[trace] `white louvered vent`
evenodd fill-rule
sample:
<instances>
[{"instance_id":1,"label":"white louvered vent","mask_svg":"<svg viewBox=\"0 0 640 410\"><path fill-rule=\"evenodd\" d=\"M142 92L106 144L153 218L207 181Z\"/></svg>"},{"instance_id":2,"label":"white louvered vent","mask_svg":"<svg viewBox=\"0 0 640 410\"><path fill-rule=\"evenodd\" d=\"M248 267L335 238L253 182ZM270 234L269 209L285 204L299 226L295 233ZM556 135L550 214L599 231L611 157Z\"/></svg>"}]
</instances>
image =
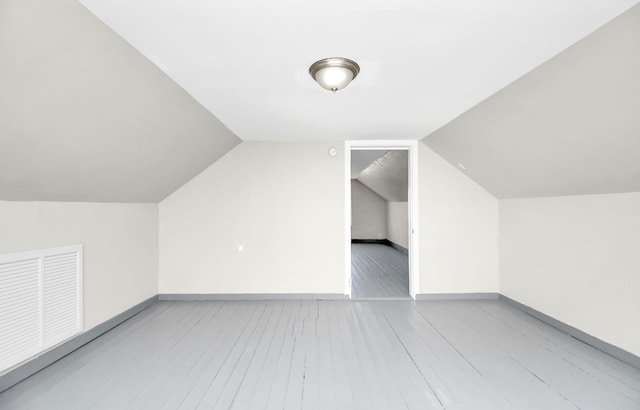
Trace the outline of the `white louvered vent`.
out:
<instances>
[{"instance_id":1,"label":"white louvered vent","mask_svg":"<svg viewBox=\"0 0 640 410\"><path fill-rule=\"evenodd\" d=\"M44 317L44 343L49 345L65 339L79 331L78 287L79 273L79 256L78 252L63 253L44 257L43 311Z\"/></svg>"},{"instance_id":2,"label":"white louvered vent","mask_svg":"<svg viewBox=\"0 0 640 410\"><path fill-rule=\"evenodd\" d=\"M0 373L52 347L82 331L82 245L0 255Z\"/></svg>"},{"instance_id":3,"label":"white louvered vent","mask_svg":"<svg viewBox=\"0 0 640 410\"><path fill-rule=\"evenodd\" d=\"M25 358L37 352L41 346L40 293L40 259L27 259L12 262L0 263L0 371L14 364L14 358Z\"/></svg>"}]
</instances>

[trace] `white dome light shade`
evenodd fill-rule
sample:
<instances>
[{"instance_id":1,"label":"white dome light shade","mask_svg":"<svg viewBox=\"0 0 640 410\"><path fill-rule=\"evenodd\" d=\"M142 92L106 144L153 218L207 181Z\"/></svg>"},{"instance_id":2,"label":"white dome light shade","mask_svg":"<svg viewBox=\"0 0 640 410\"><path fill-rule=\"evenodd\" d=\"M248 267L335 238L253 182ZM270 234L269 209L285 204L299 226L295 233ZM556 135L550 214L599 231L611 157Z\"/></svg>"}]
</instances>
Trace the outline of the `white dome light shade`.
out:
<instances>
[{"instance_id":1,"label":"white dome light shade","mask_svg":"<svg viewBox=\"0 0 640 410\"><path fill-rule=\"evenodd\" d=\"M351 60L345 58L335 57L320 60L311 65L309 69L310 74L321 86L327 90L335 92L344 88L357 76L360 70L358 64Z\"/></svg>"},{"instance_id":2,"label":"white dome light shade","mask_svg":"<svg viewBox=\"0 0 640 410\"><path fill-rule=\"evenodd\" d=\"M315 78L318 83L324 88L331 91L337 91L347 86L353 78L353 72L346 68L340 67L328 67L319 70L316 74Z\"/></svg>"}]
</instances>

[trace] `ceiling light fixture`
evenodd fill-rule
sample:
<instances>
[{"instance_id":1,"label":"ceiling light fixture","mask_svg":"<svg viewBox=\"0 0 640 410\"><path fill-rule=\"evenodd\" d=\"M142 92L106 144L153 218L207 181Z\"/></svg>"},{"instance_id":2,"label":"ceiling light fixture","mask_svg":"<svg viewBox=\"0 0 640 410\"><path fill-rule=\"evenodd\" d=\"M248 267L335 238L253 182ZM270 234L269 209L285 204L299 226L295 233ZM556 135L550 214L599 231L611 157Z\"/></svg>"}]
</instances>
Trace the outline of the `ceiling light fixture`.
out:
<instances>
[{"instance_id":1,"label":"ceiling light fixture","mask_svg":"<svg viewBox=\"0 0 640 410\"><path fill-rule=\"evenodd\" d=\"M335 92L344 88L358 75L360 68L358 64L352 60L340 57L332 57L318 60L309 67L309 72L313 79L323 88L330 91Z\"/></svg>"}]
</instances>

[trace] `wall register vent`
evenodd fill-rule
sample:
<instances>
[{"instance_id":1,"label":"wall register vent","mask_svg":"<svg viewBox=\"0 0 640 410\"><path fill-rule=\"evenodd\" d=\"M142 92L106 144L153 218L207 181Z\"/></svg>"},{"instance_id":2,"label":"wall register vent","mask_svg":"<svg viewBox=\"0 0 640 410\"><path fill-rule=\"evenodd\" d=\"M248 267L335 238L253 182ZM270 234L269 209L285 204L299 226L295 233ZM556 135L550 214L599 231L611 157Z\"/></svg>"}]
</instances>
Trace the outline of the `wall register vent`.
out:
<instances>
[{"instance_id":1,"label":"wall register vent","mask_svg":"<svg viewBox=\"0 0 640 410\"><path fill-rule=\"evenodd\" d=\"M0 374L13 367L49 349L83 331L82 304L82 245L64 247L0 255Z\"/></svg>"}]
</instances>

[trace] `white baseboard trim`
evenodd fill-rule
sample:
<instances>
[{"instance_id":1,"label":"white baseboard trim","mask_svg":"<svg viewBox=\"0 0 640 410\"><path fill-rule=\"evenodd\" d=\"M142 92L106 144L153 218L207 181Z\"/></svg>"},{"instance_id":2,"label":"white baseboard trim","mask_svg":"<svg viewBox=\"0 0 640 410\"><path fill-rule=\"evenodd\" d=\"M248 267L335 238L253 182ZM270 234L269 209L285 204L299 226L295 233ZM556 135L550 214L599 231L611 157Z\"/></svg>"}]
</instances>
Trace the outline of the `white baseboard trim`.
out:
<instances>
[{"instance_id":1,"label":"white baseboard trim","mask_svg":"<svg viewBox=\"0 0 640 410\"><path fill-rule=\"evenodd\" d=\"M159 294L158 297L160 301L248 301L275 300L349 300L347 295L343 294L331 293L262 293L256 294L252 293L244 294L212 294L172 293L170 294Z\"/></svg>"},{"instance_id":2,"label":"white baseboard trim","mask_svg":"<svg viewBox=\"0 0 640 410\"><path fill-rule=\"evenodd\" d=\"M500 300L519 310L589 345L633 367L640 369L640 357L634 354L602 340L539 311L501 294L500 295Z\"/></svg>"},{"instance_id":3,"label":"white baseboard trim","mask_svg":"<svg viewBox=\"0 0 640 410\"><path fill-rule=\"evenodd\" d=\"M42 354L7 371L0 375L0 393L6 390L83 346L147 308L157 301L158 296L156 295L134 306L85 332L80 334Z\"/></svg>"},{"instance_id":4,"label":"white baseboard trim","mask_svg":"<svg viewBox=\"0 0 640 410\"><path fill-rule=\"evenodd\" d=\"M438 293L416 294L415 301L434 301L457 300L498 300L500 295L499 293L495 292L478 292L474 293Z\"/></svg>"}]
</instances>

